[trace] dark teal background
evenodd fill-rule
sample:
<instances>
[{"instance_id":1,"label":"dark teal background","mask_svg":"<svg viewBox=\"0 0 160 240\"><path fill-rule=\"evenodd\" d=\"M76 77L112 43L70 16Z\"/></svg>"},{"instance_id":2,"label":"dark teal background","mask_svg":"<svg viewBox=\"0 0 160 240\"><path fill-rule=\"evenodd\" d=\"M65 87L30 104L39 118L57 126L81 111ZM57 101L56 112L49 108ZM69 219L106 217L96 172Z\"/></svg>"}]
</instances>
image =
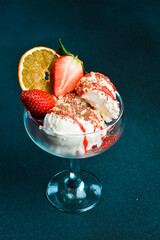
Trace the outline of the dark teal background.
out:
<instances>
[{"instance_id":1,"label":"dark teal background","mask_svg":"<svg viewBox=\"0 0 160 240\"><path fill-rule=\"evenodd\" d=\"M7 240L49 240L131 240L160 240L160 234L160 95L160 2L148 0L142 1L120 1L116 0L106 1L75 1L71 0L55 1L17 1L0 0L0 67L1 81L0 86L1 118L0 133L1 137L0 182L0 240ZM97 71L107 75L116 86L124 101L127 118L127 123L125 131L118 143L107 152L90 159L81 161L81 167L94 173L103 182L103 197L101 202L95 209L79 215L61 213L51 206L45 196L45 189L48 181L56 173L68 167L68 161L48 154L40 149L30 140L25 131L22 119L23 109L20 99L21 90L18 83L17 70L19 59L24 52L36 46L46 46L56 50L58 46L57 42L59 37L69 51L79 55L80 59L84 61L87 71Z\"/></svg>"}]
</instances>

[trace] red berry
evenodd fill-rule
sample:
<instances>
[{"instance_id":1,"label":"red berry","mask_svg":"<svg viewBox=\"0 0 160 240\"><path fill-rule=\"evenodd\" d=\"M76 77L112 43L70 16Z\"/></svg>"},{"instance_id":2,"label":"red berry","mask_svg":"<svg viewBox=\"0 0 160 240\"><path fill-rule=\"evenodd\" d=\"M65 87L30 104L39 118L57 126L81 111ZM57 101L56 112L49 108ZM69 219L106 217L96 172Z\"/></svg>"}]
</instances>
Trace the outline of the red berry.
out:
<instances>
[{"instance_id":1,"label":"red berry","mask_svg":"<svg viewBox=\"0 0 160 240\"><path fill-rule=\"evenodd\" d=\"M35 89L33 90L26 90L22 92L21 96L21 100L24 105L25 106L27 110L29 110L33 118L40 119L44 118L47 113L50 109L54 107L56 101L55 100L53 96L46 92L41 90Z\"/></svg>"},{"instance_id":2,"label":"red berry","mask_svg":"<svg viewBox=\"0 0 160 240\"><path fill-rule=\"evenodd\" d=\"M59 97L61 95L63 96L68 93L73 91L74 90L76 85L79 81L82 76L83 78L84 73L82 65L83 64L77 57L71 56L62 56L57 59L56 60L53 67L54 86L54 92L55 96Z\"/></svg>"}]
</instances>

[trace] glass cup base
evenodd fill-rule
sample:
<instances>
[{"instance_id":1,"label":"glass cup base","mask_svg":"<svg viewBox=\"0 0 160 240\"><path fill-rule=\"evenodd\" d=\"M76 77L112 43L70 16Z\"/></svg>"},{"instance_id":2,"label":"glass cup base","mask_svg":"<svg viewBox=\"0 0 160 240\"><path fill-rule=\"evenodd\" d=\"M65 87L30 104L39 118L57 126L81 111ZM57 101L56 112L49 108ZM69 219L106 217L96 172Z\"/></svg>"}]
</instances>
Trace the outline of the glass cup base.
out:
<instances>
[{"instance_id":1,"label":"glass cup base","mask_svg":"<svg viewBox=\"0 0 160 240\"><path fill-rule=\"evenodd\" d=\"M49 201L53 206L59 210L64 212L77 213L84 212L89 210L96 206L99 201L100 201L102 193L102 186L98 178L88 171L80 170L79 174L78 175L79 177L75 179L72 179L72 173L69 171L63 171L59 173L54 176L53 177L48 184L46 192L47 197Z\"/></svg>"}]
</instances>

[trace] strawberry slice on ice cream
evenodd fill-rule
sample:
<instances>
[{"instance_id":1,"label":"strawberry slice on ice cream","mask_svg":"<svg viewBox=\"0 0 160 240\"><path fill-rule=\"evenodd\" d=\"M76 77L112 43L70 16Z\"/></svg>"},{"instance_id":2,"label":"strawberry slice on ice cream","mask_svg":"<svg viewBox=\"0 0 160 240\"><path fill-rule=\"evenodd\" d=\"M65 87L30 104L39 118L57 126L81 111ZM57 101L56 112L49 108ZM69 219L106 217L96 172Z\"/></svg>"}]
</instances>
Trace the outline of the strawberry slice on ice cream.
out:
<instances>
[{"instance_id":1,"label":"strawberry slice on ice cream","mask_svg":"<svg viewBox=\"0 0 160 240\"><path fill-rule=\"evenodd\" d=\"M26 90L22 92L21 96L21 100L24 105L25 106L27 110L29 110L32 116L33 117L37 119L41 119L45 117L45 116L51 108L53 108L56 102L53 96L46 92L41 90L35 89L33 90Z\"/></svg>"},{"instance_id":2,"label":"strawberry slice on ice cream","mask_svg":"<svg viewBox=\"0 0 160 240\"><path fill-rule=\"evenodd\" d=\"M60 38L59 41L58 40L60 46L57 52L61 57L58 58L55 62L53 68L53 75L54 87L53 91L56 97L58 97L61 95L63 96L68 93L72 92L79 81L84 75L84 73L86 74L83 63L82 61L78 59L78 56L74 56L74 55L67 51L61 42Z\"/></svg>"},{"instance_id":3,"label":"strawberry slice on ice cream","mask_svg":"<svg viewBox=\"0 0 160 240\"><path fill-rule=\"evenodd\" d=\"M84 71L82 66L82 62L76 57L72 56L60 56L55 62L53 68L54 86L54 93L56 97L59 97L61 95L63 96L68 93L73 91L75 88L75 87L81 78L82 77L84 76Z\"/></svg>"}]
</instances>

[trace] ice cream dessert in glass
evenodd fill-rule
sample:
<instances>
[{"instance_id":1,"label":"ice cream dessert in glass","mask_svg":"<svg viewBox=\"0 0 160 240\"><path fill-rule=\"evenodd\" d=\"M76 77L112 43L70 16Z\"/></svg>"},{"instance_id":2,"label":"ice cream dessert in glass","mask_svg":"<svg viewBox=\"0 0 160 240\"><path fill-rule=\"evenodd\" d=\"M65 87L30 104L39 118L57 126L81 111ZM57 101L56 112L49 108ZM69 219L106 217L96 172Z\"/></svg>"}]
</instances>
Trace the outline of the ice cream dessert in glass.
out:
<instances>
[{"instance_id":1,"label":"ice cream dessert in glass","mask_svg":"<svg viewBox=\"0 0 160 240\"><path fill-rule=\"evenodd\" d=\"M122 99L115 87L108 78L102 74L92 72L88 74L84 74L84 69L79 58L78 60L72 55L64 55L60 56L56 53L56 61L51 61L53 71L50 75L48 80L43 79L40 81L52 81L49 86L53 87L53 95L47 91L39 88L34 88L34 83L30 89L23 89L21 99L25 107L24 116L24 122L26 130L28 134L35 144L47 152L56 156L69 159L70 161L70 170L63 171L55 175L48 184L46 192L47 197L51 204L61 211L70 212L84 212L94 207L100 200L102 193L102 186L98 178L91 173L80 169L79 160L82 158L88 158L99 154L110 148L120 137L124 128L124 107ZM38 56L35 60L39 65ZM39 52L39 55L45 55ZM35 66L35 72L38 72ZM35 81L37 87L38 81ZM26 66L22 61L22 65ZM30 53L31 57L33 52ZM45 67L44 71L47 71Z\"/></svg>"}]
</instances>

